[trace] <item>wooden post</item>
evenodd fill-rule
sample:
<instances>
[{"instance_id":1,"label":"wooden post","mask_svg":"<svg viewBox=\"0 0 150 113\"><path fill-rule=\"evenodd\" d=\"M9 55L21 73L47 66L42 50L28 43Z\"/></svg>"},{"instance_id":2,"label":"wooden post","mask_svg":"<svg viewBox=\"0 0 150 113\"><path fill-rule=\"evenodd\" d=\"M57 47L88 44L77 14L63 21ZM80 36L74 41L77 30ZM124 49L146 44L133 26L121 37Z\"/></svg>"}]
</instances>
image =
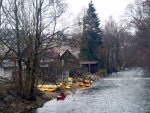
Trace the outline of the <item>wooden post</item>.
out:
<instances>
[{"instance_id":1,"label":"wooden post","mask_svg":"<svg viewBox=\"0 0 150 113\"><path fill-rule=\"evenodd\" d=\"M90 63L89 65L89 71L91 74Z\"/></svg>"}]
</instances>

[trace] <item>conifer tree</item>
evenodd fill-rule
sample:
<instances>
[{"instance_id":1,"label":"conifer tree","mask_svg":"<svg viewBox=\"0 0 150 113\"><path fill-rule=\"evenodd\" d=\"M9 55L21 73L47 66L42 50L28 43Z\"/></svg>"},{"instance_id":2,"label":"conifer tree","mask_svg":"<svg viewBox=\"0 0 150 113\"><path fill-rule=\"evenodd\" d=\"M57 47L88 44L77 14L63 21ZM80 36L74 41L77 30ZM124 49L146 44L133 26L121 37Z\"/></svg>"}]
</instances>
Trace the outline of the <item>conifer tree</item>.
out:
<instances>
[{"instance_id":1,"label":"conifer tree","mask_svg":"<svg viewBox=\"0 0 150 113\"><path fill-rule=\"evenodd\" d=\"M102 29L98 26L100 26L100 21L96 13L96 10L92 1L89 4L86 14L84 15L83 22L83 32L81 38L82 42L81 47L81 54L80 54L82 59L84 60L88 60L92 61L94 60L98 60L97 56L96 55L96 49L98 49L98 48L102 43L102 38L101 40L102 34Z\"/></svg>"}]
</instances>

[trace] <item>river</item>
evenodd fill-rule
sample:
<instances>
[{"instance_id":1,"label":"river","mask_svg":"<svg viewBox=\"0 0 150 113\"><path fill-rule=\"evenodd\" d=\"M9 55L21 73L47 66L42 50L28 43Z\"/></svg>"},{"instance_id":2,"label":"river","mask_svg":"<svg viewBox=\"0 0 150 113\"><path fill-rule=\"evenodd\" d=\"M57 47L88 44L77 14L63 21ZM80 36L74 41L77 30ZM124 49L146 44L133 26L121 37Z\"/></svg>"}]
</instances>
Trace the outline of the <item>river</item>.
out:
<instances>
[{"instance_id":1,"label":"river","mask_svg":"<svg viewBox=\"0 0 150 113\"><path fill-rule=\"evenodd\" d=\"M55 99L52 100L47 102L43 107L37 109L35 113L150 113L150 78L146 78L142 77L143 73L143 71L139 68L135 69L133 69L125 71L114 73L93 83L91 87L78 89L75 94L68 95L66 99L62 101L58 101Z\"/></svg>"}]
</instances>

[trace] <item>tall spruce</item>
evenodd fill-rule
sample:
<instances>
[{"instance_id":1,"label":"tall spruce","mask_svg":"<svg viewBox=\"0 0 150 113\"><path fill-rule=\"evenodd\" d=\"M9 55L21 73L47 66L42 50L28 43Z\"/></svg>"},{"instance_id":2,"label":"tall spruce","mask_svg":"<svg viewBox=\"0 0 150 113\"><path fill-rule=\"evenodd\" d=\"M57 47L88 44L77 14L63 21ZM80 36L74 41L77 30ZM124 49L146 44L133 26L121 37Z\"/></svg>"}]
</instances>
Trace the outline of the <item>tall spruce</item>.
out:
<instances>
[{"instance_id":1,"label":"tall spruce","mask_svg":"<svg viewBox=\"0 0 150 113\"><path fill-rule=\"evenodd\" d=\"M96 10L92 1L89 4L86 14L84 15L83 22L83 32L81 38L82 42L80 52L81 52L80 56L81 54L81 59L86 60L95 61L93 60L98 60L96 50L97 52L98 47L102 44L102 29L100 27L100 21L96 13Z\"/></svg>"}]
</instances>

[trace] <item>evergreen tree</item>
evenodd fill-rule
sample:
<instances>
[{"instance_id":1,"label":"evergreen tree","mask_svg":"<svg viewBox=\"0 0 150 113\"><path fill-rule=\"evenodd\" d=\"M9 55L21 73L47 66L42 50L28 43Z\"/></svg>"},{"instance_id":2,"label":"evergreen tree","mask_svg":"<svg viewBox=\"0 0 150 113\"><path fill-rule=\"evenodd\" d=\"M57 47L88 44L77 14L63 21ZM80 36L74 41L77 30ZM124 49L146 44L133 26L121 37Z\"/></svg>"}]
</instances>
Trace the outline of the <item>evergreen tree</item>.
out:
<instances>
[{"instance_id":1,"label":"evergreen tree","mask_svg":"<svg viewBox=\"0 0 150 113\"><path fill-rule=\"evenodd\" d=\"M82 43L81 48L80 52L81 50L81 58L84 60L91 60L89 61L97 60L96 53L96 49L98 49L98 48L102 43L101 39L102 35L102 29L98 26L100 26L100 21L96 13L96 10L92 1L89 4L89 6L85 15L83 19L83 32L81 37Z\"/></svg>"}]
</instances>

